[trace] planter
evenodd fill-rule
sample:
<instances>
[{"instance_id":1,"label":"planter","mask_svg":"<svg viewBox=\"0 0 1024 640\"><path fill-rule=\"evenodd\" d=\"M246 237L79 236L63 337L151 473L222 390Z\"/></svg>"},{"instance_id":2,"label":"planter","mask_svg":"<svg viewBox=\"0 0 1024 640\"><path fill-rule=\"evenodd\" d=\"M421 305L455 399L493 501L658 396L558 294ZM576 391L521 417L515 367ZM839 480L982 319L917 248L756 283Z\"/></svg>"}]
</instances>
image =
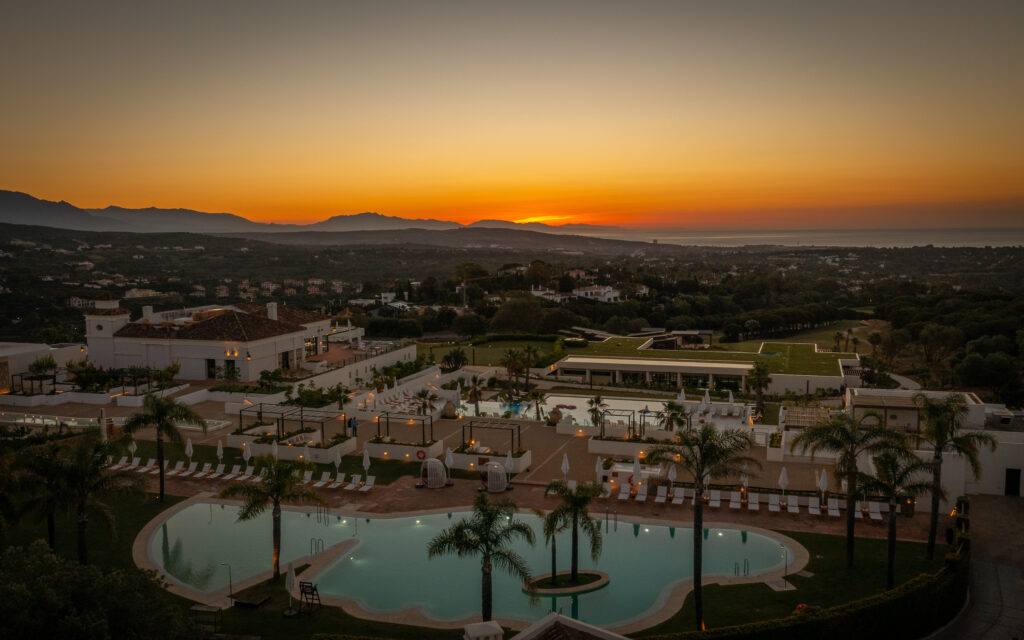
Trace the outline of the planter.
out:
<instances>
[{"instance_id":1,"label":"planter","mask_svg":"<svg viewBox=\"0 0 1024 640\"><path fill-rule=\"evenodd\" d=\"M571 435L592 437L600 434L600 428L592 426L576 425L564 420L556 426L556 433L564 435Z\"/></svg>"},{"instance_id":2,"label":"planter","mask_svg":"<svg viewBox=\"0 0 1024 640\"><path fill-rule=\"evenodd\" d=\"M784 457L783 452L784 451L782 447L776 447L768 446L766 449L766 461L782 462Z\"/></svg>"},{"instance_id":3,"label":"planter","mask_svg":"<svg viewBox=\"0 0 1024 640\"><path fill-rule=\"evenodd\" d=\"M656 445L644 442L635 442L611 440L604 440L596 438L591 438L588 443L588 452L611 457L632 457L645 454L647 450Z\"/></svg>"},{"instance_id":4,"label":"planter","mask_svg":"<svg viewBox=\"0 0 1024 640\"><path fill-rule=\"evenodd\" d=\"M532 583L550 577L551 573L535 576L529 581L522 584L522 588L524 592L536 595L548 595L552 596L581 594L591 592L605 587L610 581L609 574L593 570L578 570L580 576L588 575L597 577L597 579L589 583L577 586L568 585L563 587L555 588L535 589L531 590ZM558 577L565 577L565 583L568 583L569 576L571 576L571 570L557 572Z\"/></svg>"},{"instance_id":5,"label":"planter","mask_svg":"<svg viewBox=\"0 0 1024 640\"><path fill-rule=\"evenodd\" d=\"M352 454L356 449L358 441L354 438L350 438L329 448L309 447L306 461L321 464L333 464L336 456L336 451L342 455ZM257 436L231 434L227 438L228 447L245 448L250 450L253 457L270 454L273 450L273 444L257 444L253 442ZM307 448L303 446L293 446L278 444L278 458L284 460L297 460L302 459ZM302 434L307 436L313 434Z\"/></svg>"},{"instance_id":6,"label":"planter","mask_svg":"<svg viewBox=\"0 0 1024 640\"><path fill-rule=\"evenodd\" d=\"M491 462L497 462L504 465L506 461L506 456L497 454L471 453L458 453L452 452L453 463L452 468L469 470L478 468L481 464L485 464ZM532 452L528 450L521 456L512 458L512 467L505 470L511 473L518 473L528 468L532 463Z\"/></svg>"},{"instance_id":7,"label":"planter","mask_svg":"<svg viewBox=\"0 0 1024 640\"><path fill-rule=\"evenodd\" d=\"M442 441L435 441L434 443L423 446L405 443L381 443L365 442L364 449L373 458L412 461L422 461L428 458L437 458L444 455L444 449Z\"/></svg>"},{"instance_id":8,"label":"planter","mask_svg":"<svg viewBox=\"0 0 1024 640\"><path fill-rule=\"evenodd\" d=\"M115 403L117 406L136 407L140 407L143 405L145 394L141 395L120 395L115 397ZM184 390L188 388L189 384L183 384L160 390L153 394L159 397L165 397Z\"/></svg>"}]
</instances>

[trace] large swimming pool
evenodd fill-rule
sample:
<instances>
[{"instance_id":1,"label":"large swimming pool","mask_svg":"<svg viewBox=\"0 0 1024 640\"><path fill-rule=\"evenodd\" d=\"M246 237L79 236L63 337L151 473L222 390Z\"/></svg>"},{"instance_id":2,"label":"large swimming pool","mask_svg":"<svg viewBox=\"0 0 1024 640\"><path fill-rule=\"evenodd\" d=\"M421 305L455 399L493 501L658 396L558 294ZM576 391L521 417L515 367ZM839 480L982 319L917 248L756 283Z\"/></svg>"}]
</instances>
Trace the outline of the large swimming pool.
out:
<instances>
[{"instance_id":1,"label":"large swimming pool","mask_svg":"<svg viewBox=\"0 0 1024 640\"><path fill-rule=\"evenodd\" d=\"M443 528L467 515L461 512L409 517L371 519L286 509L283 514L282 567L306 556L321 543L326 548L356 537L360 543L315 576L321 595L355 599L365 610L383 613L414 607L432 619L453 620L480 614L480 559L449 556L427 560L426 543ZM611 582L603 589L573 597L544 598L532 604L516 579L494 572L494 616L504 618L537 619L553 609L597 625L621 625L659 610L674 585L692 575L692 529L601 519L605 547L597 563L591 561L585 545L581 546L581 568L596 568L611 575ZM174 580L207 594L228 588L227 562L231 567L235 584L271 569L271 527L269 514L248 522L237 522L237 506L197 502L175 513L157 528L149 543L149 558ZM754 575L781 569L785 558L794 556L780 541L765 535L731 528L705 529L704 572L706 576ZM543 543L538 518L526 513L514 516L532 526L539 540L533 548L520 544L517 549L537 575L550 570L550 551ZM570 533L558 537L559 570L569 569Z\"/></svg>"}]
</instances>

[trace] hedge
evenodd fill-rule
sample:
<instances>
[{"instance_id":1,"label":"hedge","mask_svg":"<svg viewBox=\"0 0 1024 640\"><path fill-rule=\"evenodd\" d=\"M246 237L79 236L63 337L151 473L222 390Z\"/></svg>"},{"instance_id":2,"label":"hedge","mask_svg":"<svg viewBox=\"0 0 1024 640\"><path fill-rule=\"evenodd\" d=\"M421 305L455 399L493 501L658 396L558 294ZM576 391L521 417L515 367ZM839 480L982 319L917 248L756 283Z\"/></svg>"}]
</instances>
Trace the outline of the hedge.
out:
<instances>
[{"instance_id":1,"label":"hedge","mask_svg":"<svg viewBox=\"0 0 1024 640\"><path fill-rule=\"evenodd\" d=\"M783 618L703 631L694 631L645 636L645 640L681 640L693 638L709 638L735 640L850 640L868 637L924 637L947 623L961 610L966 597L969 574L969 556L967 549L962 546L960 556L950 555L944 568L935 574L923 574L889 591L873 596L825 609L810 606L806 611Z\"/></svg>"},{"instance_id":2,"label":"hedge","mask_svg":"<svg viewBox=\"0 0 1024 640\"><path fill-rule=\"evenodd\" d=\"M554 334L540 334L522 333L520 334L491 334L477 337L471 340L471 344L477 346L490 342L527 341L533 341L556 342L561 336Z\"/></svg>"}]
</instances>

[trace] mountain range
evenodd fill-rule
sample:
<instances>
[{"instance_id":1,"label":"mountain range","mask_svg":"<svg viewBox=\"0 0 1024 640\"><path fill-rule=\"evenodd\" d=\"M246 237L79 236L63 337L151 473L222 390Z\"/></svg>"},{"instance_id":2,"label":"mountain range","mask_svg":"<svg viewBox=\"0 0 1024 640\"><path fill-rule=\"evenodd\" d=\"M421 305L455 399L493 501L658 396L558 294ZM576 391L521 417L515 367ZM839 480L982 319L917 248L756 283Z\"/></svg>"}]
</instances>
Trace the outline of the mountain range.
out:
<instances>
[{"instance_id":1,"label":"mountain range","mask_svg":"<svg viewBox=\"0 0 1024 640\"><path fill-rule=\"evenodd\" d=\"M435 219L410 219L367 212L348 215L338 215L310 224L284 224L256 222L231 213L213 213L184 209L162 209L154 207L135 209L111 206L101 209L80 208L64 201L56 202L43 200L21 192L0 190L0 223L43 226L84 231L108 231L150 233L187 232L205 234L231 234L321 232L386 231L406 229L445 230L476 228L529 230L552 234L596 234L620 231L618 227L580 224L550 225L539 223L517 223L499 220L482 220L468 225Z\"/></svg>"}]
</instances>

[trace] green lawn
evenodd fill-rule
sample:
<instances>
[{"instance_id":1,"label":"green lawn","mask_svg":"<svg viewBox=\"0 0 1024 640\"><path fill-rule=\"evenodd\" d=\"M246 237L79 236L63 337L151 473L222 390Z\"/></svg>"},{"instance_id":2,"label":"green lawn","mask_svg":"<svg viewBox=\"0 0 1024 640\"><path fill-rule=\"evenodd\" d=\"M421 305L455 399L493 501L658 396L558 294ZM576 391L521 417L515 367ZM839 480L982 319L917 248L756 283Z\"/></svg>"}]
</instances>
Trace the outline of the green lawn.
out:
<instances>
[{"instance_id":1,"label":"green lawn","mask_svg":"<svg viewBox=\"0 0 1024 640\"><path fill-rule=\"evenodd\" d=\"M465 351L471 365L484 366L499 366L504 353L509 349L521 349L529 345L536 347L542 360L553 352L554 342L533 340L523 340L521 341L498 341L476 345L465 343L460 345ZM417 343L417 355L426 355L433 353L436 362L440 363L444 357L455 345L436 345Z\"/></svg>"},{"instance_id":2,"label":"green lawn","mask_svg":"<svg viewBox=\"0 0 1024 640\"><path fill-rule=\"evenodd\" d=\"M841 320L828 327L821 327L800 332L773 342L792 343L815 343L824 348L832 348L834 344L834 333L840 330L844 335L848 329L854 329L854 334L860 341L857 349L859 353L870 353L871 347L867 341L868 329L857 320ZM732 343L720 341L720 335L716 335L715 346L734 351L758 352L764 340L750 340ZM845 337L840 343L840 348L846 348Z\"/></svg>"},{"instance_id":3,"label":"green lawn","mask_svg":"<svg viewBox=\"0 0 1024 640\"><path fill-rule=\"evenodd\" d=\"M849 571L845 565L845 536L782 531L809 549L810 560L805 570L812 573L813 577L791 576L790 580L797 590L777 592L762 583L725 586L711 585L704 587L705 619L709 629L787 616L800 604L828 607L884 592L886 565L886 541L882 539L857 538L856 543L855 569ZM925 544L910 542L897 542L896 581L901 583L922 573L933 573L942 567L944 553L937 553L934 562L925 561ZM635 634L635 637L694 630L694 612L691 592L680 611L666 622Z\"/></svg>"}]
</instances>

